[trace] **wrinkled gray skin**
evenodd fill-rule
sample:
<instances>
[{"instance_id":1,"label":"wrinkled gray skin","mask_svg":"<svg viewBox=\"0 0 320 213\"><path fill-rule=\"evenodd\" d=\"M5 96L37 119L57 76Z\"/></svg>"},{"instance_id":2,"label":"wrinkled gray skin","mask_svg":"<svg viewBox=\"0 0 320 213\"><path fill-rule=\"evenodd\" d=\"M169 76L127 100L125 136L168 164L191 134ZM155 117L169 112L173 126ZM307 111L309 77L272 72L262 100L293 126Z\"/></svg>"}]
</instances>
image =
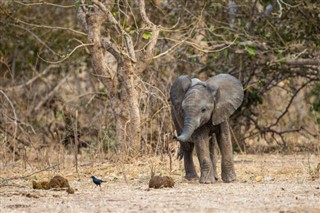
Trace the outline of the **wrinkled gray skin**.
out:
<instances>
[{"instance_id":1,"label":"wrinkled gray skin","mask_svg":"<svg viewBox=\"0 0 320 213\"><path fill-rule=\"evenodd\" d=\"M243 100L243 87L239 80L228 74L219 74L203 82L198 79L191 79L187 76L181 76L176 79L170 90L170 98L172 105L172 116L178 135L177 140L180 141L180 160L183 156L186 175L186 179L191 179L198 178L195 168L192 156L193 150L195 146L201 170L200 183L212 183L218 179L216 171L215 144L213 137L215 134L222 158L221 162L222 172L221 177L224 182L233 182L236 178L234 167L231 138L229 128L228 119L241 104Z\"/></svg>"}]
</instances>

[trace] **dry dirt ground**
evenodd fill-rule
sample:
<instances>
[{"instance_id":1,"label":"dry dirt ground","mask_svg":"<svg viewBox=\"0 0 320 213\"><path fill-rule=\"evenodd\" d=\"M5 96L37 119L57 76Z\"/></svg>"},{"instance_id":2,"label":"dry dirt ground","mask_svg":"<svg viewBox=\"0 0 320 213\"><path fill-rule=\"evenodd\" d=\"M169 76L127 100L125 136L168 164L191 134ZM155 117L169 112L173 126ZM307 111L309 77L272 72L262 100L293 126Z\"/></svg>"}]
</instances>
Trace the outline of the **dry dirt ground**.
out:
<instances>
[{"instance_id":1,"label":"dry dirt ground","mask_svg":"<svg viewBox=\"0 0 320 213\"><path fill-rule=\"evenodd\" d=\"M93 163L89 161L79 167L78 174L73 166L57 169L50 169L30 175L37 170L36 168L22 169L17 166L8 165L0 167L0 186L2 180L2 187L0 187L0 212L142 212L320 212L320 180L319 176L320 162L320 155L298 154L300 155L235 155L235 164L238 180L233 183L224 183L220 180L213 184L203 185L195 181L189 182L183 178L183 163L173 158L171 171L168 157L153 157L137 159L129 163L117 163L106 161L102 163ZM69 194L65 191L37 190L32 189L32 180L47 180L57 174L61 175L69 180L70 185L76 190L74 194ZM149 189L148 184L152 168L158 175L170 175L175 181L175 186L171 188ZM102 186L102 190L94 186L90 178L92 174L109 182ZM8 180L4 185L4 179L18 176L27 176L29 177Z\"/></svg>"}]
</instances>

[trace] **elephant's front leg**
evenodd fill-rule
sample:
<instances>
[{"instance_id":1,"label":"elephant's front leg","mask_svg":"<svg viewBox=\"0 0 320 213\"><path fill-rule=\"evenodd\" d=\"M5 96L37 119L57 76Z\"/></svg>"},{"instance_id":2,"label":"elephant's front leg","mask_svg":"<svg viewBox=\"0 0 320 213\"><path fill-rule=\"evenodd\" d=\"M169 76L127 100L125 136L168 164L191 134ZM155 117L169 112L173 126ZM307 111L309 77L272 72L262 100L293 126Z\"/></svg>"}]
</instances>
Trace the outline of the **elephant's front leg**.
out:
<instances>
[{"instance_id":1,"label":"elephant's front leg","mask_svg":"<svg viewBox=\"0 0 320 213\"><path fill-rule=\"evenodd\" d=\"M213 183L215 180L215 174L212 162L210 157L209 140L208 138L199 137L198 140L195 141L196 150L199 161L200 166L201 170L200 183L207 183L205 184Z\"/></svg>"},{"instance_id":2,"label":"elephant's front leg","mask_svg":"<svg viewBox=\"0 0 320 213\"><path fill-rule=\"evenodd\" d=\"M219 125L219 128L217 133L217 137L218 145L219 145L222 157L221 166L222 174L221 174L223 182L231 182L235 180L236 180L236 174L234 168L233 155L231 138L230 133L229 125L227 121L225 121Z\"/></svg>"},{"instance_id":3,"label":"elephant's front leg","mask_svg":"<svg viewBox=\"0 0 320 213\"><path fill-rule=\"evenodd\" d=\"M184 160L184 166L186 175L185 178L189 180L196 179L198 179L198 176L195 169L192 153L193 153L194 145L194 143L184 142L180 142L180 153L182 153Z\"/></svg>"}]
</instances>

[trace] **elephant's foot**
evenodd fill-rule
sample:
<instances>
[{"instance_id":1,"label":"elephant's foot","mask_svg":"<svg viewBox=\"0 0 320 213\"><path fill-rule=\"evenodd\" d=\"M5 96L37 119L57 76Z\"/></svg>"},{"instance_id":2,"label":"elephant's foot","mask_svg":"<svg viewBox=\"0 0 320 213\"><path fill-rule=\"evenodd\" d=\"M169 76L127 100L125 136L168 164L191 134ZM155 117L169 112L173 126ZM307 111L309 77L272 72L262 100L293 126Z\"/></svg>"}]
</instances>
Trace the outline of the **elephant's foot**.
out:
<instances>
[{"instance_id":1,"label":"elephant's foot","mask_svg":"<svg viewBox=\"0 0 320 213\"><path fill-rule=\"evenodd\" d=\"M236 180L236 175L234 170L231 170L227 171L222 171L221 177L222 175L222 180L227 183L232 182Z\"/></svg>"},{"instance_id":2,"label":"elephant's foot","mask_svg":"<svg viewBox=\"0 0 320 213\"><path fill-rule=\"evenodd\" d=\"M190 181L192 180L199 179L199 177L196 172L186 172L186 174L185 178Z\"/></svg>"},{"instance_id":3,"label":"elephant's foot","mask_svg":"<svg viewBox=\"0 0 320 213\"><path fill-rule=\"evenodd\" d=\"M200 183L205 184L211 184L215 182L215 179L212 177L208 178L202 177L200 177Z\"/></svg>"},{"instance_id":4,"label":"elephant's foot","mask_svg":"<svg viewBox=\"0 0 320 213\"><path fill-rule=\"evenodd\" d=\"M205 171L201 172L201 174L200 181L198 181L202 184L210 184L214 183L217 179L213 171Z\"/></svg>"}]
</instances>

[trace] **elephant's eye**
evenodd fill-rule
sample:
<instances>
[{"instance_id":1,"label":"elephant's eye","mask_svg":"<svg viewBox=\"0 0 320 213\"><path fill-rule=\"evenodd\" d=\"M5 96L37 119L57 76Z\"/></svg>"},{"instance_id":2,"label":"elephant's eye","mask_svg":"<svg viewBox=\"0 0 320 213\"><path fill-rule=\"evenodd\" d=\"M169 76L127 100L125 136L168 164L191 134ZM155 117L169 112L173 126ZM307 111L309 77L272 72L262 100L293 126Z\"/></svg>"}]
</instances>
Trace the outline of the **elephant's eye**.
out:
<instances>
[{"instance_id":1,"label":"elephant's eye","mask_svg":"<svg viewBox=\"0 0 320 213\"><path fill-rule=\"evenodd\" d=\"M201 113L205 113L206 112L206 108L202 108L201 111Z\"/></svg>"}]
</instances>

